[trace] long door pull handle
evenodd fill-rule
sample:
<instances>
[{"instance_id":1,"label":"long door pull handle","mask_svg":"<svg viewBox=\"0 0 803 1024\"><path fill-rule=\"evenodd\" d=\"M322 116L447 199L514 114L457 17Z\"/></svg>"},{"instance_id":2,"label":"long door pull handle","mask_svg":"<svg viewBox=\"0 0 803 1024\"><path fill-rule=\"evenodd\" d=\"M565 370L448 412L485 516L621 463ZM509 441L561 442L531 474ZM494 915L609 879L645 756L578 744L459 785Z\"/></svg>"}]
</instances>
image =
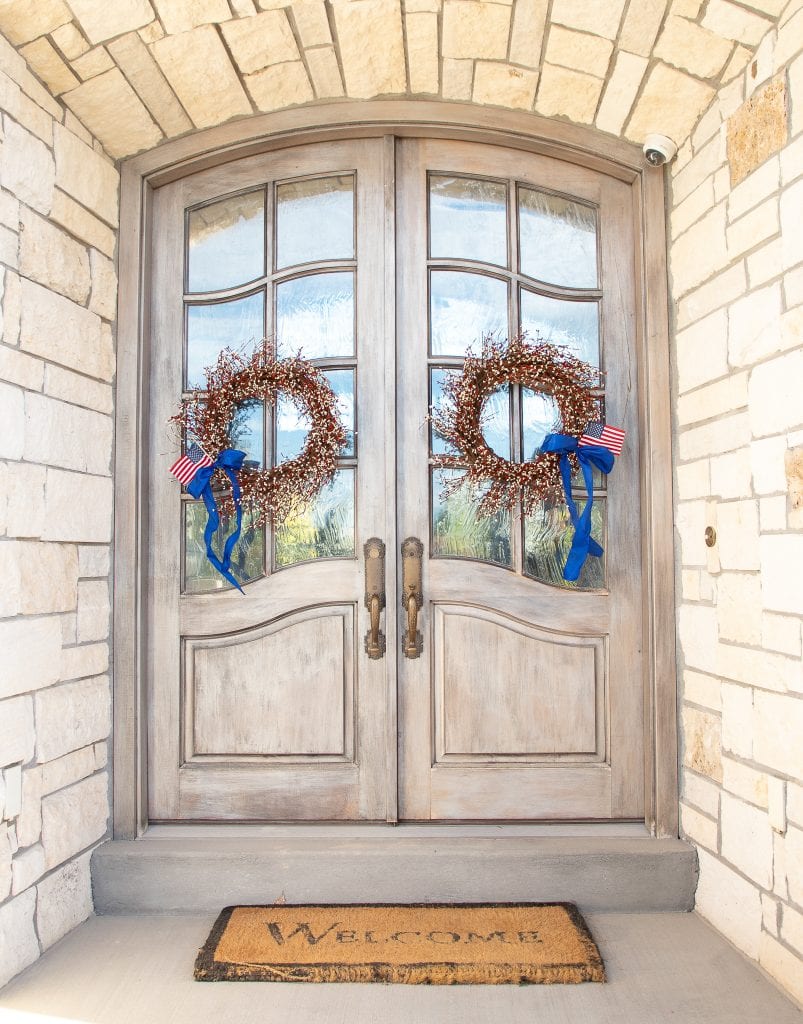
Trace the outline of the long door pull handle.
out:
<instances>
[{"instance_id":1,"label":"long door pull handle","mask_svg":"<svg viewBox=\"0 0 803 1024\"><path fill-rule=\"evenodd\" d=\"M408 659L417 659L423 651L423 636L418 627L418 613L423 608L422 567L423 545L418 538L408 537L401 545L403 586L402 590L402 604L406 619L406 628L404 633L403 652Z\"/></svg>"},{"instance_id":2,"label":"long door pull handle","mask_svg":"<svg viewBox=\"0 0 803 1024\"><path fill-rule=\"evenodd\" d=\"M369 659L378 660L384 656L386 649L386 638L380 627L380 615L386 604L385 583L385 545L378 537L372 537L364 544L365 572L365 605L369 612L369 628L365 637L365 650Z\"/></svg>"}]
</instances>

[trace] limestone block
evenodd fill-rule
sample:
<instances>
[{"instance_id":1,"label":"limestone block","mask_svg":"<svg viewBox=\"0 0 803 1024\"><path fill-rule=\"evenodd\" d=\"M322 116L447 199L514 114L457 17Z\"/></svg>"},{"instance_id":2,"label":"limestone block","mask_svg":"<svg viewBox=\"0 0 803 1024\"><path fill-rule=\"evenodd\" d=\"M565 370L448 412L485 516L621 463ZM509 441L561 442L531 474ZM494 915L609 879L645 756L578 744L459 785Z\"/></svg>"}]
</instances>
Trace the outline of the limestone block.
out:
<instances>
[{"instance_id":1,"label":"limestone block","mask_svg":"<svg viewBox=\"0 0 803 1024\"><path fill-rule=\"evenodd\" d=\"M305 51L305 55L314 90L317 98L339 97L345 95L339 66L334 48L330 46L317 48Z\"/></svg>"},{"instance_id":2,"label":"limestone block","mask_svg":"<svg viewBox=\"0 0 803 1024\"><path fill-rule=\"evenodd\" d=\"M50 762L108 737L111 725L110 685L107 675L53 687L37 693L35 706L37 726L36 755L38 763ZM48 773L48 790L53 788L53 771ZM63 777L65 773L64 769L59 773ZM71 773L68 767L66 774Z\"/></svg>"},{"instance_id":3,"label":"limestone block","mask_svg":"<svg viewBox=\"0 0 803 1024\"><path fill-rule=\"evenodd\" d=\"M52 115L27 96L16 83L12 82L6 75L0 72L0 106L16 121L43 141L48 146L52 146Z\"/></svg>"},{"instance_id":4,"label":"limestone block","mask_svg":"<svg viewBox=\"0 0 803 1024\"><path fill-rule=\"evenodd\" d=\"M21 811L16 823L17 837L20 847L30 846L37 842L41 835L42 822L41 817L41 772L38 766L23 769L22 778L22 802Z\"/></svg>"},{"instance_id":5,"label":"limestone block","mask_svg":"<svg viewBox=\"0 0 803 1024\"><path fill-rule=\"evenodd\" d=\"M378 95L406 92L406 74L400 5L396 0L357 0L349 3L338 2L333 6L347 96L358 98L368 98ZM469 24L474 22L473 4L459 4L467 9L464 16ZM505 21L509 20L509 9L498 7ZM444 43L444 55L449 56Z\"/></svg>"},{"instance_id":6,"label":"limestone block","mask_svg":"<svg viewBox=\"0 0 803 1024\"><path fill-rule=\"evenodd\" d=\"M648 132L654 131L656 123L662 125L662 133L667 135L679 144L685 140L701 115L715 96L714 89L695 78L659 62L652 70L625 131L626 138L641 144Z\"/></svg>"},{"instance_id":7,"label":"limestone block","mask_svg":"<svg viewBox=\"0 0 803 1024\"><path fill-rule=\"evenodd\" d=\"M773 882L773 847L772 830L766 813L725 792L721 799L722 856L764 889L771 889Z\"/></svg>"},{"instance_id":8,"label":"limestone block","mask_svg":"<svg viewBox=\"0 0 803 1024\"><path fill-rule=\"evenodd\" d=\"M117 278L114 263L95 250L91 250L90 257L92 286L89 308L100 316L108 320L115 320L117 304Z\"/></svg>"},{"instance_id":9,"label":"limestone block","mask_svg":"<svg viewBox=\"0 0 803 1024\"><path fill-rule=\"evenodd\" d=\"M760 558L758 541L759 535L757 502L751 500L723 502L717 506L717 543L720 561L723 569L757 570L760 566Z\"/></svg>"},{"instance_id":10,"label":"limestone block","mask_svg":"<svg viewBox=\"0 0 803 1024\"><path fill-rule=\"evenodd\" d=\"M33 698L29 696L18 696L3 701L0 705L0 764L5 766L16 762L27 763L33 756L35 738L33 718Z\"/></svg>"},{"instance_id":11,"label":"limestone block","mask_svg":"<svg viewBox=\"0 0 803 1024\"><path fill-rule=\"evenodd\" d=\"M783 77L776 77L744 103L740 109L729 119L727 129L727 146L732 186L737 185L750 175L762 164L785 145L787 137L786 89Z\"/></svg>"},{"instance_id":12,"label":"limestone block","mask_svg":"<svg viewBox=\"0 0 803 1024\"><path fill-rule=\"evenodd\" d=\"M29 889L0 906L0 976L0 988L18 973L35 961L40 956L40 949L34 925L34 917L36 902L35 890Z\"/></svg>"},{"instance_id":13,"label":"limestone block","mask_svg":"<svg viewBox=\"0 0 803 1024\"><path fill-rule=\"evenodd\" d=\"M110 571L110 550L108 546L92 545L82 545L79 549L79 573L82 578L107 578Z\"/></svg>"},{"instance_id":14,"label":"limestone block","mask_svg":"<svg viewBox=\"0 0 803 1024\"><path fill-rule=\"evenodd\" d=\"M477 103L489 103L518 109L531 110L539 77L536 72L506 64L477 61L475 69L473 101Z\"/></svg>"},{"instance_id":15,"label":"limestone block","mask_svg":"<svg viewBox=\"0 0 803 1024\"><path fill-rule=\"evenodd\" d=\"M750 496L752 491L751 482L751 465L749 448L745 448L738 451L711 458L711 471L712 493L724 499L744 497Z\"/></svg>"},{"instance_id":16,"label":"limestone block","mask_svg":"<svg viewBox=\"0 0 803 1024\"><path fill-rule=\"evenodd\" d=\"M197 127L207 127L237 116L251 113L252 109L222 42L212 25L203 25L190 31L158 40L151 45L152 53L189 116ZM215 90L198 89L198 82L204 80L215 81Z\"/></svg>"},{"instance_id":17,"label":"limestone block","mask_svg":"<svg viewBox=\"0 0 803 1024\"><path fill-rule=\"evenodd\" d=\"M65 228L71 233L109 256L114 255L115 245L115 236L114 232L66 194L56 189L54 193L50 219Z\"/></svg>"},{"instance_id":18,"label":"limestone block","mask_svg":"<svg viewBox=\"0 0 803 1024\"><path fill-rule=\"evenodd\" d=\"M539 68L548 7L548 0L518 0L513 9L513 20L510 39L509 59L513 63L535 68Z\"/></svg>"},{"instance_id":19,"label":"limestone block","mask_svg":"<svg viewBox=\"0 0 803 1024\"><path fill-rule=\"evenodd\" d=\"M545 63L542 67L536 103L536 110L545 116L565 116L576 122L589 124L593 122L603 84L602 80L579 72L550 65Z\"/></svg>"},{"instance_id":20,"label":"limestone block","mask_svg":"<svg viewBox=\"0 0 803 1024\"><path fill-rule=\"evenodd\" d=\"M761 580L759 576L727 572L721 575L718 581L717 613L720 638L746 644L761 644L761 621L759 613L761 606Z\"/></svg>"},{"instance_id":21,"label":"limestone block","mask_svg":"<svg viewBox=\"0 0 803 1024\"><path fill-rule=\"evenodd\" d=\"M651 55L654 43L664 16L667 5L667 0L641 0L640 3L630 5L627 12L620 36L619 45L621 49L646 57Z\"/></svg>"},{"instance_id":22,"label":"limestone block","mask_svg":"<svg viewBox=\"0 0 803 1024\"><path fill-rule=\"evenodd\" d=\"M72 61L86 53L89 48L89 44L74 22L68 21L50 34L53 41L67 60Z\"/></svg>"},{"instance_id":23,"label":"limestone block","mask_svg":"<svg viewBox=\"0 0 803 1024\"><path fill-rule=\"evenodd\" d=\"M0 458L12 459L16 460L22 458L25 440L24 433L24 408L23 392L18 388L0 382Z\"/></svg>"},{"instance_id":24,"label":"limestone block","mask_svg":"<svg viewBox=\"0 0 803 1024\"><path fill-rule=\"evenodd\" d=\"M783 912L781 930L781 934L786 942L803 955L803 915L790 906L783 906Z\"/></svg>"},{"instance_id":25,"label":"limestone block","mask_svg":"<svg viewBox=\"0 0 803 1024\"><path fill-rule=\"evenodd\" d=\"M257 108L262 111L269 111L300 103L308 102L313 99L313 92L304 65L300 60L290 63L273 65L253 74L244 76L246 87Z\"/></svg>"},{"instance_id":26,"label":"limestone block","mask_svg":"<svg viewBox=\"0 0 803 1024\"><path fill-rule=\"evenodd\" d=\"M44 492L46 473L45 467L30 465L26 463L12 463L7 466L7 485L6 534L11 537L38 537L44 528L44 517L45 507Z\"/></svg>"},{"instance_id":27,"label":"limestone block","mask_svg":"<svg viewBox=\"0 0 803 1024\"><path fill-rule=\"evenodd\" d=\"M722 687L722 749L748 759L752 756L754 727L753 722L753 691L750 687L723 682Z\"/></svg>"},{"instance_id":28,"label":"limestone block","mask_svg":"<svg viewBox=\"0 0 803 1024\"><path fill-rule=\"evenodd\" d=\"M115 66L113 61L105 47L99 46L92 49L72 62L72 68L78 75L83 82L109 70Z\"/></svg>"},{"instance_id":29,"label":"limestone block","mask_svg":"<svg viewBox=\"0 0 803 1024\"><path fill-rule=\"evenodd\" d=\"M682 328L726 304L745 293L747 288L744 265L740 262L713 278L708 282L686 295L678 305L678 327ZM726 337L726 329L722 336L723 342Z\"/></svg>"},{"instance_id":30,"label":"limestone block","mask_svg":"<svg viewBox=\"0 0 803 1024\"><path fill-rule=\"evenodd\" d=\"M54 125L54 144L56 163L56 183L59 189L66 192L110 225L115 226L118 221L118 203L119 173L109 162L61 125Z\"/></svg>"},{"instance_id":31,"label":"limestone block","mask_svg":"<svg viewBox=\"0 0 803 1024\"><path fill-rule=\"evenodd\" d=\"M510 23L510 9L500 4L477 2L469 0L445 0L443 11L442 52L443 57L460 59L475 58L491 60L506 58ZM338 16L338 34L340 35L339 20ZM336 15L340 13L336 6Z\"/></svg>"},{"instance_id":32,"label":"limestone block","mask_svg":"<svg viewBox=\"0 0 803 1024\"><path fill-rule=\"evenodd\" d=\"M725 203L720 203L673 243L670 255L673 291L674 295L678 297L701 284L729 263L725 234Z\"/></svg>"},{"instance_id":33,"label":"limestone block","mask_svg":"<svg viewBox=\"0 0 803 1024\"><path fill-rule=\"evenodd\" d=\"M41 784L43 796L62 789L94 773L96 769L94 746L90 745L81 749L72 751L62 756L41 765Z\"/></svg>"},{"instance_id":34,"label":"limestone block","mask_svg":"<svg viewBox=\"0 0 803 1024\"><path fill-rule=\"evenodd\" d=\"M37 882L44 873L45 869L43 848L39 843L16 854L13 860L12 867L13 878L12 895L19 894Z\"/></svg>"},{"instance_id":35,"label":"limestone block","mask_svg":"<svg viewBox=\"0 0 803 1024\"><path fill-rule=\"evenodd\" d=\"M444 99L459 100L470 100L473 86L474 60L444 58L442 62L442 82L441 91Z\"/></svg>"},{"instance_id":36,"label":"limestone block","mask_svg":"<svg viewBox=\"0 0 803 1024\"><path fill-rule=\"evenodd\" d=\"M222 25L222 32L232 56L240 71L247 75L269 66L288 62L299 61L300 57L297 45L285 12L280 10L266 12L251 18L234 20Z\"/></svg>"},{"instance_id":37,"label":"limestone block","mask_svg":"<svg viewBox=\"0 0 803 1024\"><path fill-rule=\"evenodd\" d=\"M717 136L696 151L687 164L681 168L672 167L672 191L675 207L695 190L699 184L715 173L724 165L726 158L726 152L721 138ZM729 192L730 184L726 182Z\"/></svg>"},{"instance_id":38,"label":"limestone block","mask_svg":"<svg viewBox=\"0 0 803 1024\"><path fill-rule=\"evenodd\" d=\"M548 63L582 71L603 79L607 76L613 45L612 41L584 32L579 32L554 25L550 31L544 59Z\"/></svg>"},{"instance_id":39,"label":"limestone block","mask_svg":"<svg viewBox=\"0 0 803 1024\"><path fill-rule=\"evenodd\" d=\"M785 812L786 782L774 776L768 776L768 817L770 826L776 833L783 834L786 830L786 816Z\"/></svg>"},{"instance_id":40,"label":"limestone block","mask_svg":"<svg viewBox=\"0 0 803 1024\"><path fill-rule=\"evenodd\" d=\"M77 611L73 611L65 613L61 616L62 637L62 644L65 646L70 646L77 643Z\"/></svg>"},{"instance_id":41,"label":"limestone block","mask_svg":"<svg viewBox=\"0 0 803 1024\"><path fill-rule=\"evenodd\" d=\"M681 459L685 461L718 454L744 447L750 440L748 417L745 413L737 413L694 428L685 430L680 434L678 447Z\"/></svg>"},{"instance_id":42,"label":"limestone block","mask_svg":"<svg viewBox=\"0 0 803 1024\"><path fill-rule=\"evenodd\" d=\"M20 204L18 200L8 192L0 191L0 223L14 231L19 231L19 216Z\"/></svg>"},{"instance_id":43,"label":"limestone block","mask_svg":"<svg viewBox=\"0 0 803 1024\"><path fill-rule=\"evenodd\" d=\"M71 0L71 7L84 32L93 44L100 43L129 31L145 26L154 19L154 11L148 0L115 0L114 4L110 4L104 0Z\"/></svg>"},{"instance_id":44,"label":"limestone block","mask_svg":"<svg viewBox=\"0 0 803 1024\"><path fill-rule=\"evenodd\" d=\"M73 611L77 605L78 556L76 548L72 545L42 543L37 541L15 541L15 545L19 553L19 568L23 591L21 611L25 614L40 614Z\"/></svg>"},{"instance_id":45,"label":"limestone block","mask_svg":"<svg viewBox=\"0 0 803 1024\"><path fill-rule=\"evenodd\" d=\"M0 647L5 653L0 669L0 698L11 696L36 690L50 685L58 679L61 647L61 630L57 616L37 618L18 618L0 621Z\"/></svg>"},{"instance_id":46,"label":"limestone block","mask_svg":"<svg viewBox=\"0 0 803 1024\"><path fill-rule=\"evenodd\" d=\"M715 136L719 134L723 123L722 112L719 103L715 103L710 106L705 114L701 117L690 138L693 149L695 153Z\"/></svg>"},{"instance_id":47,"label":"limestone block","mask_svg":"<svg viewBox=\"0 0 803 1024\"><path fill-rule=\"evenodd\" d=\"M26 397L25 410L26 435L25 458L29 461L101 475L110 474L113 434L113 425L110 417L38 394L28 393Z\"/></svg>"},{"instance_id":48,"label":"limestone block","mask_svg":"<svg viewBox=\"0 0 803 1024\"><path fill-rule=\"evenodd\" d=\"M798 657L801 652L801 629L799 619L766 612L762 615L761 624L761 643L764 648Z\"/></svg>"},{"instance_id":49,"label":"limestone block","mask_svg":"<svg viewBox=\"0 0 803 1024\"><path fill-rule=\"evenodd\" d=\"M681 395L677 401L677 416L680 425L685 425L736 411L747 406L747 392L748 374L741 371L714 383L700 388L688 394Z\"/></svg>"},{"instance_id":50,"label":"limestone block","mask_svg":"<svg viewBox=\"0 0 803 1024\"><path fill-rule=\"evenodd\" d=\"M42 361L17 350L3 346L0 350L0 380L8 382L29 390L41 390L44 376L44 365Z\"/></svg>"},{"instance_id":51,"label":"limestone block","mask_svg":"<svg viewBox=\"0 0 803 1024\"><path fill-rule=\"evenodd\" d=\"M772 197L730 225L727 230L728 255L732 261L777 233L779 229L779 208L777 199Z\"/></svg>"},{"instance_id":52,"label":"limestone block","mask_svg":"<svg viewBox=\"0 0 803 1024\"><path fill-rule=\"evenodd\" d=\"M21 345L23 349L80 371L90 376L110 381L114 371L114 356L112 346L102 335L100 318L94 313L31 281L22 280L22 295Z\"/></svg>"},{"instance_id":53,"label":"limestone block","mask_svg":"<svg viewBox=\"0 0 803 1024\"><path fill-rule=\"evenodd\" d=\"M19 239L16 233L0 225L0 266L9 267L13 269L18 269L18 253Z\"/></svg>"},{"instance_id":54,"label":"limestone block","mask_svg":"<svg viewBox=\"0 0 803 1024\"><path fill-rule=\"evenodd\" d=\"M50 363L45 370L44 392L52 397L102 413L111 414L113 407L113 398L111 386L101 382L97 382Z\"/></svg>"},{"instance_id":55,"label":"limestone block","mask_svg":"<svg viewBox=\"0 0 803 1024\"><path fill-rule=\"evenodd\" d=\"M3 820L11 821L17 818L20 813L22 801L22 770L20 764L9 766L3 773L4 797L3 812L2 816Z\"/></svg>"},{"instance_id":56,"label":"limestone block","mask_svg":"<svg viewBox=\"0 0 803 1024\"><path fill-rule=\"evenodd\" d=\"M171 35L185 32L201 25L218 22L227 22L231 17L231 13L226 0L194 0L189 4L184 0L153 0L160 18L167 34Z\"/></svg>"},{"instance_id":57,"label":"limestone block","mask_svg":"<svg viewBox=\"0 0 803 1024\"><path fill-rule=\"evenodd\" d=\"M613 71L609 77L595 123L599 129L618 135L629 115L642 81L648 62L645 57L620 51L617 56Z\"/></svg>"},{"instance_id":58,"label":"limestone block","mask_svg":"<svg viewBox=\"0 0 803 1024\"><path fill-rule=\"evenodd\" d=\"M733 304L729 309L729 363L736 366L749 365L780 350L781 286L777 283L765 288L755 290Z\"/></svg>"},{"instance_id":59,"label":"limestone block","mask_svg":"<svg viewBox=\"0 0 803 1024\"><path fill-rule=\"evenodd\" d=\"M23 209L21 215L20 256L20 273L80 303L85 301L89 293L90 279L89 260L86 250L53 224L31 211Z\"/></svg>"},{"instance_id":60,"label":"limestone block","mask_svg":"<svg viewBox=\"0 0 803 1024\"><path fill-rule=\"evenodd\" d=\"M761 537L760 548L764 606L769 610L800 615L803 605L803 577L790 567L800 564L792 559L803 557L803 537L799 534L788 534L780 536L774 535Z\"/></svg>"},{"instance_id":61,"label":"limestone block","mask_svg":"<svg viewBox=\"0 0 803 1024\"><path fill-rule=\"evenodd\" d=\"M140 38L142 42L148 45L160 39L164 38L165 32L160 21L156 20L137 30L137 34ZM256 13L253 9L247 12L250 14Z\"/></svg>"},{"instance_id":62,"label":"limestone block","mask_svg":"<svg viewBox=\"0 0 803 1024\"><path fill-rule=\"evenodd\" d=\"M102 771L72 786L44 797L42 801L42 841L45 852L46 865L48 869L55 867L98 841L106 832L109 808L108 803L108 774Z\"/></svg>"},{"instance_id":63,"label":"limestone block","mask_svg":"<svg viewBox=\"0 0 803 1024\"><path fill-rule=\"evenodd\" d=\"M688 768L717 782L722 780L722 763L721 724L719 716L708 712L685 706L682 710L682 730L683 764Z\"/></svg>"},{"instance_id":64,"label":"limestone block","mask_svg":"<svg viewBox=\"0 0 803 1024\"><path fill-rule=\"evenodd\" d=\"M731 55L732 45L726 40L689 20L671 14L666 21L654 49L654 55L674 66L687 71L701 78L714 78L719 75Z\"/></svg>"},{"instance_id":65,"label":"limestone block","mask_svg":"<svg viewBox=\"0 0 803 1024\"><path fill-rule=\"evenodd\" d=\"M326 9L326 4L321 0L307 0L302 3L297 3L292 6L292 14L302 46L306 48L331 45L332 41ZM409 15L409 3L407 9Z\"/></svg>"},{"instance_id":66,"label":"limestone block","mask_svg":"<svg viewBox=\"0 0 803 1024\"><path fill-rule=\"evenodd\" d=\"M8 0L0 8L0 30L11 43L17 46L51 32L70 21L72 15L63 0Z\"/></svg>"},{"instance_id":67,"label":"limestone block","mask_svg":"<svg viewBox=\"0 0 803 1024\"><path fill-rule=\"evenodd\" d=\"M109 662L109 645L106 641L101 643L87 644L74 647L66 647L62 649L60 671L60 680L65 681L95 676L108 670Z\"/></svg>"},{"instance_id":68,"label":"limestone block","mask_svg":"<svg viewBox=\"0 0 803 1024\"><path fill-rule=\"evenodd\" d=\"M14 122L6 119L4 142L0 151L0 177L3 187L25 203L41 213L47 214L50 210L53 199L55 172L53 157L43 142Z\"/></svg>"},{"instance_id":69,"label":"limestone block","mask_svg":"<svg viewBox=\"0 0 803 1024\"><path fill-rule=\"evenodd\" d=\"M107 543L111 540L112 482L108 477L99 477L51 468L47 469L46 503L46 517L43 539L90 543Z\"/></svg>"},{"instance_id":70,"label":"limestone block","mask_svg":"<svg viewBox=\"0 0 803 1024\"><path fill-rule=\"evenodd\" d=\"M752 371L749 384L749 400L750 422L754 435L760 437L783 432L799 425L803 419L803 409L800 402L799 382L803 373L803 351L795 350L759 365Z\"/></svg>"},{"instance_id":71,"label":"limestone block","mask_svg":"<svg viewBox=\"0 0 803 1024\"><path fill-rule=\"evenodd\" d=\"M682 792L682 799L686 803L696 807L711 817L717 819L719 811L720 786L688 770L682 772L681 778Z\"/></svg>"},{"instance_id":72,"label":"limestone block","mask_svg":"<svg viewBox=\"0 0 803 1024\"><path fill-rule=\"evenodd\" d=\"M707 551L704 541L704 532L706 524L706 503L702 501L683 501L677 506L676 526L680 540L681 563L684 567L695 566L705 566L707 562Z\"/></svg>"},{"instance_id":73,"label":"limestone block","mask_svg":"<svg viewBox=\"0 0 803 1024\"><path fill-rule=\"evenodd\" d=\"M715 206L714 181L713 175L708 175L695 190L676 206L671 215L671 235L673 239L685 231Z\"/></svg>"},{"instance_id":74,"label":"limestone block","mask_svg":"<svg viewBox=\"0 0 803 1024\"><path fill-rule=\"evenodd\" d=\"M758 958L759 963L764 970L778 982L781 987L800 1003L803 1002L803 984L800 957L780 943L771 935L764 931L760 935ZM784 917L788 912L785 907ZM785 934L784 940L789 941Z\"/></svg>"},{"instance_id":75,"label":"limestone block","mask_svg":"<svg viewBox=\"0 0 803 1024\"><path fill-rule=\"evenodd\" d=\"M44 36L22 47L21 51L29 66L47 87L53 96L57 96L79 84L79 80L59 55L49 40Z\"/></svg>"},{"instance_id":76,"label":"limestone block","mask_svg":"<svg viewBox=\"0 0 803 1024\"><path fill-rule=\"evenodd\" d=\"M803 48L803 11L796 0L792 1L787 7L783 17L779 21L776 44L773 56L775 70L783 68L791 58L800 53Z\"/></svg>"},{"instance_id":77,"label":"limestone block","mask_svg":"<svg viewBox=\"0 0 803 1024\"><path fill-rule=\"evenodd\" d=\"M4 900L12 890L13 881L12 866L12 852L8 825L4 823L0 823L0 900Z\"/></svg>"},{"instance_id":78,"label":"limestone block","mask_svg":"<svg viewBox=\"0 0 803 1024\"><path fill-rule=\"evenodd\" d=\"M794 778L800 778L803 771L803 745L799 742L803 724L803 701L794 696L756 691L753 752L754 760L776 771Z\"/></svg>"},{"instance_id":79,"label":"limestone block","mask_svg":"<svg viewBox=\"0 0 803 1024\"><path fill-rule=\"evenodd\" d=\"M752 172L730 191L728 202L729 221L733 222L749 210L755 207L778 191L780 183L780 158L772 157Z\"/></svg>"},{"instance_id":80,"label":"limestone block","mask_svg":"<svg viewBox=\"0 0 803 1024\"><path fill-rule=\"evenodd\" d=\"M553 0L551 20L555 23L613 39L617 33L625 0L609 0L602 6L594 0Z\"/></svg>"},{"instance_id":81,"label":"limestone block","mask_svg":"<svg viewBox=\"0 0 803 1024\"><path fill-rule=\"evenodd\" d=\"M756 251L748 255L746 261L749 282L752 290L781 275L783 263L783 241L781 237L776 237Z\"/></svg>"},{"instance_id":82,"label":"limestone block","mask_svg":"<svg viewBox=\"0 0 803 1024\"><path fill-rule=\"evenodd\" d=\"M191 129L192 125L147 47L135 31L109 42L108 48L123 73L165 135L171 137L182 134Z\"/></svg>"},{"instance_id":83,"label":"limestone block","mask_svg":"<svg viewBox=\"0 0 803 1024\"><path fill-rule=\"evenodd\" d=\"M690 670L685 670L683 674L683 700L696 704L711 710L721 711L721 684L719 680L710 676Z\"/></svg>"},{"instance_id":84,"label":"limestone block","mask_svg":"<svg viewBox=\"0 0 803 1024\"><path fill-rule=\"evenodd\" d=\"M752 46L756 45L772 26L772 22L756 13L750 12L743 7L724 0L709 0L702 23L704 27L724 38L738 41Z\"/></svg>"},{"instance_id":85,"label":"limestone block","mask_svg":"<svg viewBox=\"0 0 803 1024\"><path fill-rule=\"evenodd\" d=\"M20 612L22 598L18 547L15 542L11 541L0 545L0 577L3 581L3 588L0 592L0 618L15 616Z\"/></svg>"},{"instance_id":86,"label":"limestone block","mask_svg":"<svg viewBox=\"0 0 803 1024\"><path fill-rule=\"evenodd\" d=\"M108 581L93 581L81 581L78 588L78 606L77 635L79 643L89 642L106 639L109 634L110 602L109 587Z\"/></svg>"},{"instance_id":87,"label":"limestone block","mask_svg":"<svg viewBox=\"0 0 803 1024\"><path fill-rule=\"evenodd\" d=\"M681 802L680 809L681 834L695 843L716 852L718 835L718 827L716 821Z\"/></svg>"},{"instance_id":88,"label":"limestone block","mask_svg":"<svg viewBox=\"0 0 803 1024\"><path fill-rule=\"evenodd\" d=\"M786 808L787 818L799 825L803 826L803 786L790 781L787 786L787 803Z\"/></svg>"},{"instance_id":89,"label":"limestone block","mask_svg":"<svg viewBox=\"0 0 803 1024\"><path fill-rule=\"evenodd\" d=\"M678 466L676 470L677 488L676 487L677 496L680 501L687 502L691 499L710 496L710 473L709 462L706 458L697 462Z\"/></svg>"},{"instance_id":90,"label":"limestone block","mask_svg":"<svg viewBox=\"0 0 803 1024\"><path fill-rule=\"evenodd\" d=\"M90 870L90 854L86 854L49 875L37 887L37 910L36 917L37 929L43 949L47 949L70 931L89 917L93 913Z\"/></svg>"},{"instance_id":91,"label":"limestone block","mask_svg":"<svg viewBox=\"0 0 803 1024\"><path fill-rule=\"evenodd\" d=\"M803 904L803 830L793 827L789 827L785 839L787 877L790 898L799 904Z\"/></svg>"},{"instance_id":92,"label":"limestone block","mask_svg":"<svg viewBox=\"0 0 803 1024\"><path fill-rule=\"evenodd\" d=\"M803 129L803 55L790 64L788 71L791 106L791 116L790 135L797 136ZM798 170L803 161L799 155L795 159ZM803 143L798 139L797 150L803 149Z\"/></svg>"},{"instance_id":93,"label":"limestone block","mask_svg":"<svg viewBox=\"0 0 803 1024\"><path fill-rule=\"evenodd\" d=\"M90 130L113 158L120 158L155 145L163 138L162 134L142 102L118 68L115 67L91 79L65 95L64 99L70 108Z\"/></svg>"},{"instance_id":94,"label":"limestone block","mask_svg":"<svg viewBox=\"0 0 803 1024\"><path fill-rule=\"evenodd\" d=\"M433 13L411 13L407 12L405 16L405 27L410 83L411 93L438 94L439 87L438 16Z\"/></svg>"},{"instance_id":95,"label":"limestone block","mask_svg":"<svg viewBox=\"0 0 803 1024\"><path fill-rule=\"evenodd\" d=\"M803 221L803 179L785 189L780 198L780 224L782 236L782 259L784 270L788 269L803 260L803 234L800 230L800 225Z\"/></svg>"}]
</instances>

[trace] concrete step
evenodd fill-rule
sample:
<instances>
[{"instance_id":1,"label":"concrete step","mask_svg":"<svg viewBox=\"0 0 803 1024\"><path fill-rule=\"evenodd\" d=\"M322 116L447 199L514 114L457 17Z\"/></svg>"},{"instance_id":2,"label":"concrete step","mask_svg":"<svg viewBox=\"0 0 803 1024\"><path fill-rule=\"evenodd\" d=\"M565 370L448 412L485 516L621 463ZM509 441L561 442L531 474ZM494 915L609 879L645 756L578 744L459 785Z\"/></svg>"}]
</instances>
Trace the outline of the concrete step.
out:
<instances>
[{"instance_id":1,"label":"concrete step","mask_svg":"<svg viewBox=\"0 0 803 1024\"><path fill-rule=\"evenodd\" d=\"M101 914L214 912L231 904L268 904L282 898L291 903L534 901L574 901L584 910L621 913L692 910L697 877L695 849L679 840L632 836L547 835L519 830L468 830L465 834L382 828L341 834L336 829L300 834L287 829L255 836L250 833L176 837L170 830L131 841L110 841L94 851L92 869L95 909Z\"/></svg>"}]
</instances>

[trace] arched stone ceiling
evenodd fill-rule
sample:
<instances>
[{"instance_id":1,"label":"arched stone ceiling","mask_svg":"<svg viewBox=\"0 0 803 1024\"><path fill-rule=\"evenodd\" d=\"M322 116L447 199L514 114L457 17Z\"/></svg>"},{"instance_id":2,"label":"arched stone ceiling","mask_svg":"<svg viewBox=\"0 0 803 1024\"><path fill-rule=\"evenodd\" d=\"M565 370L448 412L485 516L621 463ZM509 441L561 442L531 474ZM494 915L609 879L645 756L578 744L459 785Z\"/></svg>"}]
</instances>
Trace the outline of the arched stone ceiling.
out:
<instances>
[{"instance_id":1,"label":"arched stone ceiling","mask_svg":"<svg viewBox=\"0 0 803 1024\"><path fill-rule=\"evenodd\" d=\"M235 118L315 101L406 95L493 104L571 120L641 143L646 132L659 131L682 143L721 85L742 71L788 0L398 0L0 0L0 31L19 49L36 75L60 98L116 159L150 148L163 140Z\"/></svg>"}]
</instances>

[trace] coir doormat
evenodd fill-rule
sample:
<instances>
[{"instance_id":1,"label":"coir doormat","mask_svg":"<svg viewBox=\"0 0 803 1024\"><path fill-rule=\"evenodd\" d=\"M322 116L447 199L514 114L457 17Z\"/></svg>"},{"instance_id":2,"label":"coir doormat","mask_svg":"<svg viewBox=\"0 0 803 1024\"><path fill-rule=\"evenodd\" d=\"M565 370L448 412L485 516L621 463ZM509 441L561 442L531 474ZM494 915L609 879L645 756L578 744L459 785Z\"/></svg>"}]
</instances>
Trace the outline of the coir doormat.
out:
<instances>
[{"instance_id":1,"label":"coir doormat","mask_svg":"<svg viewBox=\"0 0 803 1024\"><path fill-rule=\"evenodd\" d=\"M289 905L229 907L221 913L195 963L195 979L203 981L379 982L413 984L504 984L604 982L604 966L596 944L575 905L566 903L540 904L360 905Z\"/></svg>"}]
</instances>

